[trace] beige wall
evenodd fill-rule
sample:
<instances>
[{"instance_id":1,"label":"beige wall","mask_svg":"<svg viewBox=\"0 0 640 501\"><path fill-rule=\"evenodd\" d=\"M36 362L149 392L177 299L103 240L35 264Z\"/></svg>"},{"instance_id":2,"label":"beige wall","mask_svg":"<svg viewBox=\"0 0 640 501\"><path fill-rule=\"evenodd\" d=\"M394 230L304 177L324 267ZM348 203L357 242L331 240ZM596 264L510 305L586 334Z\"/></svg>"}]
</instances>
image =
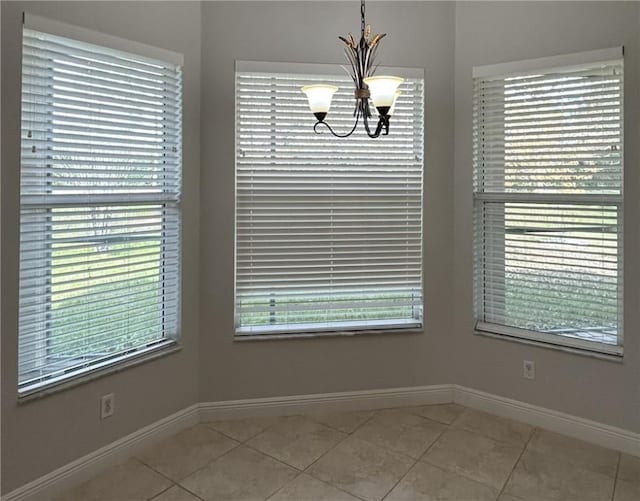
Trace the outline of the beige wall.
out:
<instances>
[{"instance_id":1,"label":"beige wall","mask_svg":"<svg viewBox=\"0 0 640 501\"><path fill-rule=\"evenodd\" d=\"M454 214L454 294L455 302L454 329L446 341L457 358L448 379L460 384L640 432L640 249L639 245L640 197L640 124L639 120L640 56L638 12L640 3L634 2L501 2L491 3L461 2L456 5L455 92L455 176L453 208ZM471 72L473 66L611 47L625 45L625 261L625 354L623 364L474 335L472 304L472 235ZM521 376L523 359L536 361L536 381L524 380Z\"/></svg>"},{"instance_id":2,"label":"beige wall","mask_svg":"<svg viewBox=\"0 0 640 501\"><path fill-rule=\"evenodd\" d=\"M6 2L2 1L2 170L1 174L2 192L2 292L2 492L7 492L20 485L139 428L196 402L198 390L197 372L199 223L200 116L200 4L196 2L68 2ZM182 332L184 348L181 352L24 405L17 405L17 310L19 171L19 133L21 18L23 10L133 40L184 53L184 178L183 287ZM116 414L103 422L99 417L99 397L110 392L116 393Z\"/></svg>"},{"instance_id":3,"label":"beige wall","mask_svg":"<svg viewBox=\"0 0 640 501\"><path fill-rule=\"evenodd\" d=\"M338 36L359 30L359 4L355 2L216 2L203 4L202 31L203 112L202 117L203 151L201 194L201 302L200 376L202 400L230 399L420 385L447 381L444 375L449 361L439 347L450 332L451 239L453 80L453 3L371 2L367 4L367 20L375 31L388 33L378 53L383 64L425 68L426 111L425 132L425 246L425 305L426 325L425 334L365 336L337 338L233 342L234 236L234 59L294 62L341 63L343 56ZM311 115L306 126L314 124Z\"/></svg>"}]
</instances>

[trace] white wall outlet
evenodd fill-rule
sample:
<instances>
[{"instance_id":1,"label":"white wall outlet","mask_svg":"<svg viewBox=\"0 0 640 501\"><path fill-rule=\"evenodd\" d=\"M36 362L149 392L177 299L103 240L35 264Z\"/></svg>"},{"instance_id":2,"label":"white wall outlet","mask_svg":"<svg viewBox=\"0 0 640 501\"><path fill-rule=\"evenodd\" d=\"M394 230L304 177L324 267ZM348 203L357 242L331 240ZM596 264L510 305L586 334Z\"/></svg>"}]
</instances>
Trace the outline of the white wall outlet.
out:
<instances>
[{"instance_id":1,"label":"white wall outlet","mask_svg":"<svg viewBox=\"0 0 640 501\"><path fill-rule=\"evenodd\" d=\"M523 363L523 377L527 379L534 380L535 378L535 362L533 361L524 360Z\"/></svg>"},{"instance_id":2,"label":"white wall outlet","mask_svg":"<svg viewBox=\"0 0 640 501\"><path fill-rule=\"evenodd\" d=\"M114 414L115 410L115 395L112 393L105 395L101 397L101 419L104 419L110 417Z\"/></svg>"}]
</instances>

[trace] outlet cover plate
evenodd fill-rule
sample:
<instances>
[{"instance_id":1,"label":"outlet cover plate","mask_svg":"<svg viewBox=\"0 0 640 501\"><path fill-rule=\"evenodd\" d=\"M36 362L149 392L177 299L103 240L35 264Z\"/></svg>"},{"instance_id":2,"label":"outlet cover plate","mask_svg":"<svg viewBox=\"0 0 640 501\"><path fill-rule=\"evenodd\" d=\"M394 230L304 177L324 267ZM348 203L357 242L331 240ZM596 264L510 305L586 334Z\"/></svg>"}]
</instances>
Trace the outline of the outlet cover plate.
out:
<instances>
[{"instance_id":1,"label":"outlet cover plate","mask_svg":"<svg viewBox=\"0 0 640 501\"><path fill-rule=\"evenodd\" d=\"M115 410L115 395L112 393L105 395L101 397L101 419L104 419L110 417L114 414Z\"/></svg>"},{"instance_id":2,"label":"outlet cover plate","mask_svg":"<svg viewBox=\"0 0 640 501\"><path fill-rule=\"evenodd\" d=\"M523 377L526 379L534 380L535 378L535 363L534 361L524 360L523 363Z\"/></svg>"}]
</instances>

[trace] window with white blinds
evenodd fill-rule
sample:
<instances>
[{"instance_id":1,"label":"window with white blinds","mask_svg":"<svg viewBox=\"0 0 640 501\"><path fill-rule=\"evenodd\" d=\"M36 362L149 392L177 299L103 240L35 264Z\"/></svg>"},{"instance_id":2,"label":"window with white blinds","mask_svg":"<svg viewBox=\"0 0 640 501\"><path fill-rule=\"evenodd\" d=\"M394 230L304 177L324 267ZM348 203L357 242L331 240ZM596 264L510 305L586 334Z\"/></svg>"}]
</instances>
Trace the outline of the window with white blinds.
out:
<instances>
[{"instance_id":1,"label":"window with white blinds","mask_svg":"<svg viewBox=\"0 0 640 501\"><path fill-rule=\"evenodd\" d=\"M335 94L327 120L341 132L351 129L354 108L353 83L346 75L327 73L312 65L289 65L288 72L275 65L263 64L259 70L254 65L246 69L239 61L236 73L236 268L235 295L236 336L285 333L342 332L420 328L422 324L422 191L423 167L423 80L421 71L405 79L388 135L374 140L361 131L346 139L338 139L327 133L318 135L313 132L314 117L309 111L306 96L299 90L303 85L319 82L336 84L341 89Z\"/></svg>"},{"instance_id":2,"label":"window with white blinds","mask_svg":"<svg viewBox=\"0 0 640 501\"><path fill-rule=\"evenodd\" d=\"M623 247L622 242L623 164L623 69L622 48L591 52L474 69L473 122L473 144L475 219L475 289L476 330L618 355L622 354Z\"/></svg>"},{"instance_id":3,"label":"window with white blinds","mask_svg":"<svg viewBox=\"0 0 640 501\"><path fill-rule=\"evenodd\" d=\"M181 136L181 65L31 29L26 24L23 32L21 138L19 320L19 392L26 393L153 351L176 341L179 323Z\"/></svg>"}]
</instances>

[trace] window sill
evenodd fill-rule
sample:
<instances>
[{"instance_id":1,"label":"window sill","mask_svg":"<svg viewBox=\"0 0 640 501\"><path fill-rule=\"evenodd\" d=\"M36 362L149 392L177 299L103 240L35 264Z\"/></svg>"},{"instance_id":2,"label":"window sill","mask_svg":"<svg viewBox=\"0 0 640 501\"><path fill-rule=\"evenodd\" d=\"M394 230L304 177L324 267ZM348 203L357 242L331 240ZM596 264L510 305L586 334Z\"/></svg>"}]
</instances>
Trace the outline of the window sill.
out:
<instances>
[{"instance_id":1,"label":"window sill","mask_svg":"<svg viewBox=\"0 0 640 501\"><path fill-rule=\"evenodd\" d=\"M65 378L42 384L42 385L18 393L18 404L24 404L60 392L73 388L108 375L114 374L177 352L181 351L182 347L176 340L167 341L167 342L125 357L112 360L106 365L99 367L88 368L82 372Z\"/></svg>"},{"instance_id":2,"label":"window sill","mask_svg":"<svg viewBox=\"0 0 640 501\"><path fill-rule=\"evenodd\" d=\"M371 336L401 334L424 334L424 327L412 327L410 328L384 329L358 330L346 331L303 332L270 334L246 334L242 335L236 334L233 339L237 342L266 341L275 340L301 339L320 338L337 338L363 336Z\"/></svg>"},{"instance_id":3,"label":"window sill","mask_svg":"<svg viewBox=\"0 0 640 501\"><path fill-rule=\"evenodd\" d=\"M500 334L474 329L474 334L476 335L490 338L508 342L514 342L567 353L606 361L619 363L623 363L623 354L619 355L601 352L575 347L521 337Z\"/></svg>"}]
</instances>

